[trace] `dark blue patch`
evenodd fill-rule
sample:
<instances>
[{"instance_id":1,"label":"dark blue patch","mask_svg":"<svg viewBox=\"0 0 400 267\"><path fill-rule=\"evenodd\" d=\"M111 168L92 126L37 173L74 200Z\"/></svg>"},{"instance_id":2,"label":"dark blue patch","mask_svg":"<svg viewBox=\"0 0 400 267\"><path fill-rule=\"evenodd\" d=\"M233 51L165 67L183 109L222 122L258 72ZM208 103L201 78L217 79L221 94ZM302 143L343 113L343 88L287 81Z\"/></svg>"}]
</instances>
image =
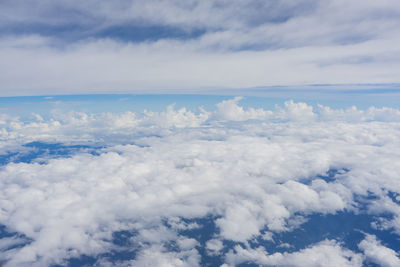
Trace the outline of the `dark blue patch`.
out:
<instances>
[{"instance_id":1,"label":"dark blue patch","mask_svg":"<svg viewBox=\"0 0 400 267\"><path fill-rule=\"evenodd\" d=\"M19 161L18 157L20 153L16 152L9 152L5 154L0 154L0 166L5 165L11 162L22 162L24 161Z\"/></svg>"},{"instance_id":2,"label":"dark blue patch","mask_svg":"<svg viewBox=\"0 0 400 267\"><path fill-rule=\"evenodd\" d=\"M363 266L366 267L381 267L381 265L375 263L367 259L363 262Z\"/></svg>"},{"instance_id":3,"label":"dark blue patch","mask_svg":"<svg viewBox=\"0 0 400 267\"><path fill-rule=\"evenodd\" d=\"M72 258L66 260L66 266L71 267L89 266L93 266L97 262L101 260L105 260L115 265L119 265L117 264L124 261L135 260L137 253L141 246L132 242L133 238L137 235L137 231L133 230L130 231L124 230L122 231L118 231L113 233L111 241L113 245L112 249L108 252L93 256L83 255L77 258ZM60 267L65 265L55 265L52 267Z\"/></svg>"},{"instance_id":4,"label":"dark blue patch","mask_svg":"<svg viewBox=\"0 0 400 267\"><path fill-rule=\"evenodd\" d=\"M42 36L55 37L55 41L53 41L53 45L57 47L62 47L66 44L62 41L73 41L103 38L109 38L127 42L138 42L155 41L163 39L173 39L184 40L197 38L206 33L206 29L184 29L180 27L164 25L147 25L139 22L128 25L118 25L105 28L100 30L75 24L51 25L40 23L32 23L28 24L24 23L9 25L6 27L0 27L0 36L15 35L21 35L38 34Z\"/></svg>"},{"instance_id":5,"label":"dark blue patch","mask_svg":"<svg viewBox=\"0 0 400 267\"><path fill-rule=\"evenodd\" d=\"M392 201L398 205L400 205L400 194L396 192L389 191L387 194L389 198L390 197Z\"/></svg>"},{"instance_id":6,"label":"dark blue patch","mask_svg":"<svg viewBox=\"0 0 400 267\"><path fill-rule=\"evenodd\" d=\"M351 212L339 212L336 214L327 214L329 215L314 214L307 217L308 221L303 224L298 228L290 232L281 232L274 235L274 242L270 241L266 241L261 238L258 238L250 243L253 248L262 245L270 253L281 252L293 252L310 246L326 239L340 241L344 247L357 252L360 252L357 245L365 238L364 233L376 235L379 240L381 240L384 245L397 251L400 247L400 242L399 237L388 230L383 231L374 229L371 224L376 221L376 217L366 214L355 214ZM283 243L287 243L292 246L288 248L278 246Z\"/></svg>"},{"instance_id":7,"label":"dark blue patch","mask_svg":"<svg viewBox=\"0 0 400 267\"><path fill-rule=\"evenodd\" d=\"M36 162L37 159L48 159L70 157L75 154L79 152L84 152L89 153L93 155L98 155L100 154L96 151L104 147L100 146L76 145L64 145L60 143L47 143L36 141L23 145L23 147L29 148L18 152L7 152L6 154L0 155L0 166L5 165L12 162L15 163L29 163ZM38 163L42 164L47 162L44 160L38 161Z\"/></svg>"},{"instance_id":8,"label":"dark blue patch","mask_svg":"<svg viewBox=\"0 0 400 267\"><path fill-rule=\"evenodd\" d=\"M177 27L161 25L139 25L121 25L110 27L101 31L96 33L94 37L109 38L113 38L118 39L124 41L139 42L148 41L156 41L162 39L191 39L196 38L202 35L206 32L204 29L197 29L185 30L181 28Z\"/></svg>"},{"instance_id":9,"label":"dark blue patch","mask_svg":"<svg viewBox=\"0 0 400 267\"><path fill-rule=\"evenodd\" d=\"M118 231L113 233L112 236L112 243L115 245L123 247L126 246L124 247L131 245L131 239L139 233L135 230L134 230L126 231L128 230L124 230L122 231Z\"/></svg>"},{"instance_id":10,"label":"dark blue patch","mask_svg":"<svg viewBox=\"0 0 400 267\"><path fill-rule=\"evenodd\" d=\"M339 174L341 174L349 172L349 169L344 168L340 170L334 169L329 169L326 173L325 175L318 175L315 177L322 179L327 182L332 182L336 179L335 177Z\"/></svg>"},{"instance_id":11,"label":"dark blue patch","mask_svg":"<svg viewBox=\"0 0 400 267\"><path fill-rule=\"evenodd\" d=\"M208 216L203 218L189 219L182 218L182 221L189 224L192 223L196 223L201 227L192 229L178 231L179 235L181 235L190 238L196 239L200 245L196 247L201 257L201 266L219 266L224 263L224 259L220 256L215 256L207 254L206 249L206 242L214 237L214 236L219 234L219 230L215 224L217 217L213 216ZM169 225L166 223L167 227ZM226 248L228 249L228 245Z\"/></svg>"},{"instance_id":12,"label":"dark blue patch","mask_svg":"<svg viewBox=\"0 0 400 267\"><path fill-rule=\"evenodd\" d=\"M82 255L78 258L72 258L68 260L67 265L69 267L77 267L88 266L92 266L96 263L97 259L94 257L83 255ZM54 265L54 267L59 267L64 266L66 265Z\"/></svg>"},{"instance_id":13,"label":"dark blue patch","mask_svg":"<svg viewBox=\"0 0 400 267\"><path fill-rule=\"evenodd\" d=\"M260 267L260 265L258 264L253 263L249 262L246 262L244 263L239 264L236 266L241 267Z\"/></svg>"},{"instance_id":14,"label":"dark blue patch","mask_svg":"<svg viewBox=\"0 0 400 267\"><path fill-rule=\"evenodd\" d=\"M4 251L11 250L11 249L20 248L32 242L32 240L24 235L16 232L10 232L5 225L0 225L0 240L4 238L13 238L11 237L19 238L25 240L25 241L26 242L14 245L4 248ZM0 265L1 267L1 263Z\"/></svg>"},{"instance_id":15,"label":"dark blue patch","mask_svg":"<svg viewBox=\"0 0 400 267\"><path fill-rule=\"evenodd\" d=\"M343 168L339 170L337 169L331 168L324 174L317 175L317 176L299 180L299 182L303 183L307 185L310 185L314 179L319 178L317 179L321 179L328 183L334 182L336 179L337 175L349 172L350 170L346 168Z\"/></svg>"}]
</instances>

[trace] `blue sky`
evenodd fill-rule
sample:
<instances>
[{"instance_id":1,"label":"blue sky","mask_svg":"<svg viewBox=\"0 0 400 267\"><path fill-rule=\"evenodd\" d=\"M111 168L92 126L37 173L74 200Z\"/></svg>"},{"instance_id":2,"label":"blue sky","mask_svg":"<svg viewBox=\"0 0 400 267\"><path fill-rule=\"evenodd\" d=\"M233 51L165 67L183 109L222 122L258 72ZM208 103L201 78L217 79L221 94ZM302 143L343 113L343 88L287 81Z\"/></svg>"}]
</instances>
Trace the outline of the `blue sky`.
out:
<instances>
[{"instance_id":1,"label":"blue sky","mask_svg":"<svg viewBox=\"0 0 400 267\"><path fill-rule=\"evenodd\" d=\"M313 84L342 85L342 89L354 84L377 84L384 87L388 84L397 86L400 82L400 38L397 31L400 26L400 3L394 0L380 1L305 0L233 1L176 1L172 0L130 1L126 0L108 1L17 1L5 0L0 3L0 96L103 93L157 93L205 91L219 92L225 90L283 86L296 90ZM319 87L315 91L327 89Z\"/></svg>"}]
</instances>

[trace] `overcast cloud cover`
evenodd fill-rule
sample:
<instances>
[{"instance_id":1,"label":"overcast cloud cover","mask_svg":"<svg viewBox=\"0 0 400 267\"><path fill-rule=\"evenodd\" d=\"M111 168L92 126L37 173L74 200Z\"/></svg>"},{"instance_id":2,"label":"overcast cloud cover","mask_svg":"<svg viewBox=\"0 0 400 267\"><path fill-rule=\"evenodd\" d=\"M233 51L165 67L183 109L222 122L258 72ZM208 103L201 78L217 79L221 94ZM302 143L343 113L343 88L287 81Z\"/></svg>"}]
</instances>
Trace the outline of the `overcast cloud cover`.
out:
<instances>
[{"instance_id":1,"label":"overcast cloud cover","mask_svg":"<svg viewBox=\"0 0 400 267\"><path fill-rule=\"evenodd\" d=\"M34 120L25 122L8 115L0 115L2 159L8 159L0 169L0 221L3 237L0 241L0 259L8 266L44 266L65 265L73 258L92 257L96 266L199 266L211 259L220 259L223 266L234 266L241 263L280 266L361 266L368 263L375 263L382 266L398 266L400 262L398 237L400 233L400 151L400 110L385 108L335 110L324 106L314 108L306 104L289 101L273 110L244 108L239 105L240 97L218 103L216 110L212 112L201 109L197 112L169 107L164 112L87 114L76 112L54 113L52 118L44 119L36 113ZM318 235L313 242L296 249L296 243L281 243L283 234L295 232L315 216L340 216L349 213L351 219L363 216L367 228L351 229L361 236L353 247L340 235ZM52 154L49 146L46 153L38 154L38 141L49 144L61 143L64 147L77 148L69 154ZM387 243L380 239L384 232L395 242ZM205 234L210 226L216 227L209 235ZM24 157L30 153L37 153L37 157ZM334 176L325 176L334 169ZM362 221L354 226L362 228ZM318 230L313 227L308 234ZM114 254L126 256L113 258Z\"/></svg>"},{"instance_id":2,"label":"overcast cloud cover","mask_svg":"<svg viewBox=\"0 0 400 267\"><path fill-rule=\"evenodd\" d=\"M400 82L400 34L400 3L396 0L357 0L353 1L337 0L257 0L243 1L207 0L169 1L153 0L145 1L125 0L107 1L91 0L87 1L3 0L0 5L0 95L25 95L140 91L145 92L157 92L165 90L195 90L237 88L278 85L333 84L383 84Z\"/></svg>"}]
</instances>

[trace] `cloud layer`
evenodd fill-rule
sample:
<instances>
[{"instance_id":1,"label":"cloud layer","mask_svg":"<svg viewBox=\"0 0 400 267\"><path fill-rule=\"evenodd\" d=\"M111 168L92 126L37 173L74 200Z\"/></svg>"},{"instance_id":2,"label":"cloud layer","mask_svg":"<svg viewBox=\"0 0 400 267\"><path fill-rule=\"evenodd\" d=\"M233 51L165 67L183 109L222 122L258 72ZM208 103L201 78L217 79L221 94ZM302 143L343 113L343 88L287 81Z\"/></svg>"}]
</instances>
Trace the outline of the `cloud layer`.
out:
<instances>
[{"instance_id":1,"label":"cloud layer","mask_svg":"<svg viewBox=\"0 0 400 267\"><path fill-rule=\"evenodd\" d=\"M0 11L0 91L1 95L28 95L85 92L145 91L243 88L278 85L399 83L399 39L398 35L400 6L396 0L378 1L344 1L340 0L264 1L187 1L183 4L179 1L129 1L123 0L110 2L94 0L90 1L2 1Z\"/></svg>"},{"instance_id":2,"label":"cloud layer","mask_svg":"<svg viewBox=\"0 0 400 267\"><path fill-rule=\"evenodd\" d=\"M312 214L333 215L341 212L369 214L373 220L371 226L376 232L389 231L396 235L400 233L399 185L398 180L400 153L394 148L400 146L400 110L385 108L335 110L322 106L316 110L304 103L287 102L274 110L245 109L238 105L240 98L220 102L215 112L200 111L196 113L185 109L175 110L172 106L163 112L147 112L141 116L134 113L93 115L82 113L54 114L53 119L45 120L38 115L35 122L22 122L17 118L1 115L1 150L4 156L23 155L31 152L36 147L23 145L33 141L87 146L66 156L56 157L50 151L28 161L7 162L0 168L0 223L8 234L0 240L1 259L9 266L47 266L66 263L71 258L103 256L93 263L102 266L117 264L123 266L199 266L205 254L211 256L218 255L228 267L247 262L264 265L331 266L360 266L366 261L395 267L400 260L394 248L387 247L373 234L367 232L356 250L349 249L339 238L327 239L321 236L319 241L297 251L272 252L254 240L273 241L279 233L290 232L300 227ZM118 233L128 234L125 245L130 248L127 260L112 260L108 253L121 250L115 238ZM216 230L205 240L185 234L202 228L207 220ZM324 175L335 169L335 175L328 179ZM94 153L86 147L96 147ZM289 243L280 246L290 248Z\"/></svg>"}]
</instances>

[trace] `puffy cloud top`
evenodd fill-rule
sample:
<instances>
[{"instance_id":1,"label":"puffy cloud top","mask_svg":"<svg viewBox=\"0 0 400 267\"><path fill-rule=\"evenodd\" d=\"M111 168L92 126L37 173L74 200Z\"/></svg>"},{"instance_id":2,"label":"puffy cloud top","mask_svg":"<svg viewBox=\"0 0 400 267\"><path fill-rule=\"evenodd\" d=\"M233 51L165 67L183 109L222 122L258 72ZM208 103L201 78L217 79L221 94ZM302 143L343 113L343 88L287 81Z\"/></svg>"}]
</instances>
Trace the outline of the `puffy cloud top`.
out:
<instances>
[{"instance_id":1,"label":"puffy cloud top","mask_svg":"<svg viewBox=\"0 0 400 267\"><path fill-rule=\"evenodd\" d=\"M152 265L175 266L199 266L205 256L222 258L222 263L229 266L250 262L262 265L293 266L360 266L367 261L387 266L396 266L400 260L395 249L381 242L378 236L383 230L397 236L400 232L399 207L400 185L398 181L400 154L398 150L400 139L399 111L394 109L336 110L321 106L316 110L304 103L287 102L276 110L248 109L239 106L240 97L219 103L215 112L201 111L197 113L184 109L176 110L171 106L164 112L146 112L141 116L131 112L120 114L106 113L99 115L80 113L56 114L49 120L36 115L36 122L25 122L5 115L1 116L1 159L7 158L0 170L0 224L4 226L0 243L1 259L8 266L48 266L67 263L71 258L96 257L93 263L98 265L145 266ZM336 236L325 237L294 251L288 243L279 243L279 236L302 227L312 215L335 216L346 214L369 214L371 222L368 229L374 233L363 233L353 248ZM113 259L110 255L122 250L119 242L130 248L127 260ZM193 234L207 226L216 229L204 240ZM266 247L266 242L284 250L275 252ZM36 151L42 153L30 159L25 156Z\"/></svg>"}]
</instances>

